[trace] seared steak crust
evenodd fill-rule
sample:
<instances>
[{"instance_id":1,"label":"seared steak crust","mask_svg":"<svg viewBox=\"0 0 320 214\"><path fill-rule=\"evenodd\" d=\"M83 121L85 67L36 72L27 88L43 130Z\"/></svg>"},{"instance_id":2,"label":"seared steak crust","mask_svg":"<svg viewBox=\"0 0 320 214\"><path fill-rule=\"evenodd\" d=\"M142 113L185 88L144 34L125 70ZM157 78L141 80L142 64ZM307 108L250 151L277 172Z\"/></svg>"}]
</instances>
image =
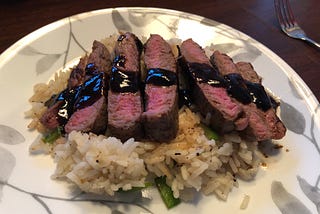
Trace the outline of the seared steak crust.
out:
<instances>
[{"instance_id":1,"label":"seared steak crust","mask_svg":"<svg viewBox=\"0 0 320 214\"><path fill-rule=\"evenodd\" d=\"M261 78L256 72L253 67L251 63L245 62L238 62L235 64L232 59L227 55L218 51L214 51L210 58L210 62L218 67L219 71L222 75L232 74L236 73L241 75L245 80L255 83L261 83Z\"/></svg>"},{"instance_id":2,"label":"seared steak crust","mask_svg":"<svg viewBox=\"0 0 320 214\"><path fill-rule=\"evenodd\" d=\"M270 108L264 109L258 108L259 103L253 104L255 103L246 104L238 102L243 109L244 117L248 119L248 125L244 132L247 133L243 136L252 136L256 140L260 141L270 139L280 139L286 134L286 129L284 125L278 117L274 108ZM223 75L234 74L240 74L245 81L247 81L247 87L251 85L264 88L261 84L261 77L254 71L253 67L250 63L240 62L234 64L231 58L225 54L221 54L219 51L215 51L211 58L211 63L218 68L218 69Z\"/></svg>"},{"instance_id":3,"label":"seared steak crust","mask_svg":"<svg viewBox=\"0 0 320 214\"><path fill-rule=\"evenodd\" d=\"M211 126L221 132L226 132L234 130L242 131L247 136L252 136L252 139L260 141L270 139L281 139L285 134L286 128L277 116L275 110L272 106L269 96L265 91L261 83L261 79L254 70L252 65L248 63L242 62L235 64L229 56L218 51L214 52L210 59L212 67L206 58L205 54L201 47L189 39L183 42L181 46L181 53L189 74L194 83L193 97L201 112L204 116L211 115Z\"/></svg>"},{"instance_id":4,"label":"seared steak crust","mask_svg":"<svg viewBox=\"0 0 320 214\"><path fill-rule=\"evenodd\" d=\"M139 139L143 137L143 131L141 119L141 115L143 110L141 94L137 84L140 77L140 66L141 42L134 34L128 32L119 36L115 50L115 57L112 70L110 82L110 89L108 93L108 129L111 135L119 138L124 141L132 137Z\"/></svg>"},{"instance_id":5,"label":"seared steak crust","mask_svg":"<svg viewBox=\"0 0 320 214\"><path fill-rule=\"evenodd\" d=\"M178 130L178 99L176 75L176 62L169 44L159 35L154 34L150 36L145 45L144 61L147 69L149 71L146 79L145 96L145 111L142 116L143 116L144 126L146 137L154 141L163 142L169 141L175 138ZM154 79L152 82L153 75L159 79L163 78L170 81L165 83L161 80Z\"/></svg>"},{"instance_id":6,"label":"seared steak crust","mask_svg":"<svg viewBox=\"0 0 320 214\"><path fill-rule=\"evenodd\" d=\"M240 105L229 97L227 92L225 88L220 86L216 87L210 85L204 82L198 81L193 77L191 77L190 81L192 85L192 95L193 99L199 108L202 115L205 117L209 115L210 119L210 125L215 129L221 133L229 132L236 129L239 130L246 126L247 121L242 118L243 109ZM181 61L182 65L187 72L189 76L193 73L196 75L201 72L203 72L203 67L210 75L214 72L214 68L211 65L209 60L204 51L200 46L191 39L188 39L182 43L180 49L182 58Z\"/></svg>"},{"instance_id":7,"label":"seared steak crust","mask_svg":"<svg viewBox=\"0 0 320 214\"><path fill-rule=\"evenodd\" d=\"M68 82L68 87L56 97L56 103L49 107L42 117L41 122L44 126L50 130L63 125L67 134L73 130L82 131L90 131L96 133L103 133L106 128L107 119L106 100L104 92L108 90L105 84L105 79L108 79L108 73L110 73L110 64L111 66L110 54L105 46L101 43L95 40L93 43L92 51L89 56L82 57L77 65L71 72ZM91 89L95 87L95 92ZM84 95L86 101L84 103Z\"/></svg>"}]
</instances>

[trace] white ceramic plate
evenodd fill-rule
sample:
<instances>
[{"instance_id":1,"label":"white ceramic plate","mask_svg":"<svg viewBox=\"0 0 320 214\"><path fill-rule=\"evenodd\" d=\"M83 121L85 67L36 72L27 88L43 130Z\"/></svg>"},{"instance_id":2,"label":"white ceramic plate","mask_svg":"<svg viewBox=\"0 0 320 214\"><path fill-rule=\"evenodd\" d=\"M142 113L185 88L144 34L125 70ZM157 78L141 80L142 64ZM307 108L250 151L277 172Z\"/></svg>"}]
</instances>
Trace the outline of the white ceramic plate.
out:
<instances>
[{"instance_id":1,"label":"white ceramic plate","mask_svg":"<svg viewBox=\"0 0 320 214\"><path fill-rule=\"evenodd\" d=\"M70 17L53 23L34 32L17 42L0 56L0 95L1 99L0 128L0 213L90 213L212 213L293 213L300 214L320 212L320 193L319 189L320 177L320 145L319 120L320 116L319 103L302 80L286 63L268 49L258 42L238 31L220 23L198 16L176 11L152 8L119 8L94 11ZM151 33L157 33L168 39L176 37L183 40L191 37L202 46L212 45L219 50L227 53L236 61L250 61L263 78L264 84L280 97L282 102L281 117L288 129L286 137L278 142L284 146L280 153L271 158L267 168L261 169L255 180L248 182L240 182L240 186L232 191L227 202L221 201L214 196L198 196L194 202L184 203L168 211L162 202L156 190L152 189L142 193L152 199L141 199L139 194L132 194L127 197L114 198L110 197L98 198L94 196L74 197L76 193L64 182L51 180L50 176L55 169L51 157L41 155L35 156L29 154L28 147L37 136L37 132L29 132L26 127L30 121L24 118L24 112L30 108L28 99L32 94L32 87L35 83L46 82L58 70L73 62L90 49L93 39L101 39L119 30L131 31L139 36L147 36ZM250 196L250 201L246 210L238 209L245 194ZM118 203L113 200L123 200Z\"/></svg>"}]
</instances>

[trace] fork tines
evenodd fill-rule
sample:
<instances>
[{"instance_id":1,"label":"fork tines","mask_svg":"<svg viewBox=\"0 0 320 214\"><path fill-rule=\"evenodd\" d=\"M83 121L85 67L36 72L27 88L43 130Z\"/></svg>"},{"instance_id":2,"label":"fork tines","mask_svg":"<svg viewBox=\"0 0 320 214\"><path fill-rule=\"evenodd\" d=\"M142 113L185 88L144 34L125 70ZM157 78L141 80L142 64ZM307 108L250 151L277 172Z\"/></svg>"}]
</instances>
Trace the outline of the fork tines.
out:
<instances>
[{"instance_id":1,"label":"fork tines","mask_svg":"<svg viewBox=\"0 0 320 214\"><path fill-rule=\"evenodd\" d=\"M281 26L281 28L286 28L298 26L294 16L290 5L289 0L275 0L275 6L277 17Z\"/></svg>"}]
</instances>

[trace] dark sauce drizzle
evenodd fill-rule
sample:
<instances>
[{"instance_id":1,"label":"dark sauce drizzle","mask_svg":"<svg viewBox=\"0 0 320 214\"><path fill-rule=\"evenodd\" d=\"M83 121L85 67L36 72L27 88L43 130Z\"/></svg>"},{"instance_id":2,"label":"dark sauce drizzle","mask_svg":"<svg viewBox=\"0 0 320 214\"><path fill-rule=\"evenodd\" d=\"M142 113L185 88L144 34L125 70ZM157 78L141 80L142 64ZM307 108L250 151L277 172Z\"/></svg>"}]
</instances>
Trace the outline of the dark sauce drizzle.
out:
<instances>
[{"instance_id":1,"label":"dark sauce drizzle","mask_svg":"<svg viewBox=\"0 0 320 214\"><path fill-rule=\"evenodd\" d=\"M179 89L178 93L179 97L179 103L178 101L179 107L180 108L184 105L188 107L190 107L194 104L193 103L191 96L191 92L192 93L190 89Z\"/></svg>"},{"instance_id":2,"label":"dark sauce drizzle","mask_svg":"<svg viewBox=\"0 0 320 214\"><path fill-rule=\"evenodd\" d=\"M118 37L117 41L119 42L123 41L126 37L124 34L122 34Z\"/></svg>"},{"instance_id":3,"label":"dark sauce drizzle","mask_svg":"<svg viewBox=\"0 0 320 214\"><path fill-rule=\"evenodd\" d=\"M99 72L96 68L92 62L86 66L86 76L90 77L82 84L78 86L74 87L70 89L68 88L63 91L59 94L55 96L55 102L62 102L61 106L58 111L58 120L60 125L64 126L68 121L71 116L76 110L84 108L91 105L99 99L104 93L105 84L104 83L104 79L105 77L103 72Z\"/></svg>"},{"instance_id":4,"label":"dark sauce drizzle","mask_svg":"<svg viewBox=\"0 0 320 214\"><path fill-rule=\"evenodd\" d=\"M111 72L110 83L109 82L110 89L111 91L121 93L134 93L140 90L140 76L138 72L131 71L127 71L123 68L125 68L126 58L124 55L120 54L114 58L113 65ZM135 40L135 44L140 55L143 49L143 45L140 40L136 37L133 39ZM121 43L122 42L126 39L126 34L122 34L118 37L117 42Z\"/></svg>"},{"instance_id":5,"label":"dark sauce drizzle","mask_svg":"<svg viewBox=\"0 0 320 214\"><path fill-rule=\"evenodd\" d=\"M139 80L138 76L136 72L122 71L115 67L112 68L110 83L110 88L113 92L124 93L129 92L134 93L138 91L139 89Z\"/></svg>"},{"instance_id":6,"label":"dark sauce drizzle","mask_svg":"<svg viewBox=\"0 0 320 214\"><path fill-rule=\"evenodd\" d=\"M194 80L200 83L206 83L212 86L219 87L226 87L226 83L223 77L221 76L220 76L218 71L212 67L206 64L200 63L189 63L189 65L188 67L192 77Z\"/></svg>"},{"instance_id":7,"label":"dark sauce drizzle","mask_svg":"<svg viewBox=\"0 0 320 214\"><path fill-rule=\"evenodd\" d=\"M249 89L247 88L246 83L242 77L241 75L234 73L226 75L225 74L224 78L226 82L226 88L229 95L233 97L239 101L244 104L248 104L251 103L252 99L250 95Z\"/></svg>"},{"instance_id":8,"label":"dark sauce drizzle","mask_svg":"<svg viewBox=\"0 0 320 214\"><path fill-rule=\"evenodd\" d=\"M88 63L86 66L85 71L87 76L92 76L100 72L98 70L94 63Z\"/></svg>"},{"instance_id":9,"label":"dark sauce drizzle","mask_svg":"<svg viewBox=\"0 0 320 214\"><path fill-rule=\"evenodd\" d=\"M229 95L234 98L240 102L244 104L255 103L258 108L264 111L266 111L272 107L271 103L270 98L264 89L262 85L257 83L253 83L243 79L240 74L234 73L222 76L219 72L215 66L212 67L206 64L196 63L188 63L188 68L192 78L197 82L202 83L206 83L212 86L217 87L221 87L226 88Z\"/></svg>"},{"instance_id":10,"label":"dark sauce drizzle","mask_svg":"<svg viewBox=\"0 0 320 214\"><path fill-rule=\"evenodd\" d=\"M141 54L143 50L143 45L141 41L136 37L134 38L135 42L135 43L137 47L137 51L138 49L139 54ZM118 38L117 41L120 42L121 42L126 39L126 35L125 34L121 34Z\"/></svg>"},{"instance_id":11,"label":"dark sauce drizzle","mask_svg":"<svg viewBox=\"0 0 320 214\"><path fill-rule=\"evenodd\" d=\"M125 56L121 55L119 55L115 57L111 73L110 84L110 88L113 92L124 93L129 92L134 93L138 91L139 89L139 77L137 73L138 72L124 71L123 71L119 68L124 67L126 61Z\"/></svg>"},{"instance_id":12,"label":"dark sauce drizzle","mask_svg":"<svg viewBox=\"0 0 320 214\"><path fill-rule=\"evenodd\" d=\"M58 112L58 120L60 125L65 125L73 113L74 111L74 104L78 96L79 92L81 88L80 86L70 89L66 89L59 94L56 101L62 101L63 103Z\"/></svg>"},{"instance_id":13,"label":"dark sauce drizzle","mask_svg":"<svg viewBox=\"0 0 320 214\"><path fill-rule=\"evenodd\" d=\"M93 76L85 82L84 83L81 88L77 96L77 99L74 105L75 110L76 109L81 109L87 107L91 105L99 99L103 95L104 87L104 74L105 73L101 72Z\"/></svg>"},{"instance_id":14,"label":"dark sauce drizzle","mask_svg":"<svg viewBox=\"0 0 320 214\"><path fill-rule=\"evenodd\" d=\"M177 78L176 73L171 71L159 68L152 68L147 71L147 76L145 80L146 85L147 84L151 84L159 86L167 86L176 85L177 83Z\"/></svg>"}]
</instances>

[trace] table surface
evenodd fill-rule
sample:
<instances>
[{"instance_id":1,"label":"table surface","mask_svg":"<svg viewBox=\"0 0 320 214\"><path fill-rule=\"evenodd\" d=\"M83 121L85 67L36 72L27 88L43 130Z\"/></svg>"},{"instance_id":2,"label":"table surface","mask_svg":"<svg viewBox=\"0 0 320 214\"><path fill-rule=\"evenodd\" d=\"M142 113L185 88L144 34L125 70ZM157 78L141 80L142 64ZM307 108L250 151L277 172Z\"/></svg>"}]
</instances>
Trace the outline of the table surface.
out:
<instances>
[{"instance_id":1,"label":"table surface","mask_svg":"<svg viewBox=\"0 0 320 214\"><path fill-rule=\"evenodd\" d=\"M178 10L196 14L221 22L241 31L252 37L265 45L278 55L292 67L302 78L314 93L318 100L320 100L320 51L304 42L287 37L280 29L275 15L273 1L271 0L235 0L231 1L219 0L201 0L195 1L183 0L164 0L158 1L136 0L109 1L93 0L79 0L75 1L67 0L48 0L44 1L34 0L2 0L0 3L0 54L4 51L18 40L35 30L54 21L79 13L97 9L116 7L142 6L147 7L158 7ZM290 0L296 18L301 26L309 36L315 40L320 42L320 5L318 0Z\"/></svg>"}]
</instances>

